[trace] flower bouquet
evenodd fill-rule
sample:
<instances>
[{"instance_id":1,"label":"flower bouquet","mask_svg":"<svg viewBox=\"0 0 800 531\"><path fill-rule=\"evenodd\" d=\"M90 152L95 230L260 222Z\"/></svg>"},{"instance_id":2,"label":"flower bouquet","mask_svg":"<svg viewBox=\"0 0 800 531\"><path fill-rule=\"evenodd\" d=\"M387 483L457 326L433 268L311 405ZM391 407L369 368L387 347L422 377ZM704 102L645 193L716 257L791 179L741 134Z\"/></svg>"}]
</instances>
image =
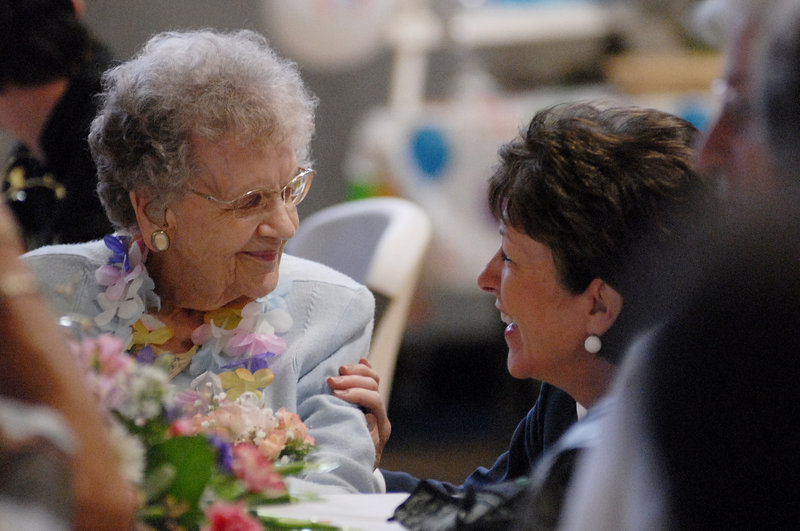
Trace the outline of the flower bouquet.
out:
<instances>
[{"instance_id":1,"label":"flower bouquet","mask_svg":"<svg viewBox=\"0 0 800 531\"><path fill-rule=\"evenodd\" d=\"M86 381L108 419L112 441L118 452L123 473L137 488L140 499L139 521L142 529L256 529L287 528L280 521L258 518L252 509L257 505L291 501L284 479L311 467L306 458L314 448L314 443L300 417L283 409L275 412L265 407L260 391L245 390L232 396L224 391L220 376L208 371L197 378L189 389L177 393L168 376L169 356L161 356L151 365L139 363L127 354L122 341L114 336L102 335L70 342L72 353L84 371Z\"/></svg>"}]
</instances>

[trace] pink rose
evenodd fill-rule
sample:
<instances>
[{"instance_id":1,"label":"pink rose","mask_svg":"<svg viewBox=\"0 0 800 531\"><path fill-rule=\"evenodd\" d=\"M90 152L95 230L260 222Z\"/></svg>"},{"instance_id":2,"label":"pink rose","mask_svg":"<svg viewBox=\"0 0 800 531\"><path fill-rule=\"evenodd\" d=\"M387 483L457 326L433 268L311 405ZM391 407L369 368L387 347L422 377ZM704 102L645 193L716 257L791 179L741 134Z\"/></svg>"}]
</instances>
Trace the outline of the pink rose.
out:
<instances>
[{"instance_id":1,"label":"pink rose","mask_svg":"<svg viewBox=\"0 0 800 531\"><path fill-rule=\"evenodd\" d=\"M244 482L248 490L252 492L277 495L285 492L286 488L282 477L274 468L272 462L265 457L253 443L240 443L233 446L233 471L238 478Z\"/></svg>"},{"instance_id":2,"label":"pink rose","mask_svg":"<svg viewBox=\"0 0 800 531\"><path fill-rule=\"evenodd\" d=\"M206 516L208 520L208 524L201 527L202 531L262 531L263 527L257 519L248 513L245 504L241 503L229 503L216 501L206 510Z\"/></svg>"},{"instance_id":3,"label":"pink rose","mask_svg":"<svg viewBox=\"0 0 800 531\"><path fill-rule=\"evenodd\" d=\"M194 435L196 431L194 426L192 420L185 418L180 418L172 422L170 426L170 434L173 436L185 436Z\"/></svg>"}]
</instances>

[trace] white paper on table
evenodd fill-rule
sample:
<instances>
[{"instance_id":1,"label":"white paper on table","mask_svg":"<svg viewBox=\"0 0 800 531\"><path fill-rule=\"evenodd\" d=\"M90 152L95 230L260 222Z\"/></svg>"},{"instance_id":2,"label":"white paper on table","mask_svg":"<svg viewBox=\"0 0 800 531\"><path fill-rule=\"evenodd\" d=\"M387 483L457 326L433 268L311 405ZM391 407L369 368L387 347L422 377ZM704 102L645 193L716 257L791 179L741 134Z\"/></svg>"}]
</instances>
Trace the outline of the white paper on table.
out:
<instances>
[{"instance_id":1,"label":"white paper on table","mask_svg":"<svg viewBox=\"0 0 800 531\"><path fill-rule=\"evenodd\" d=\"M313 501L301 501L296 503L260 506L257 514L264 516L309 520L328 523L349 531L401 531L405 529L400 523L388 521L397 507L408 497L408 493L392 493L388 494L346 494L324 495L321 499Z\"/></svg>"}]
</instances>

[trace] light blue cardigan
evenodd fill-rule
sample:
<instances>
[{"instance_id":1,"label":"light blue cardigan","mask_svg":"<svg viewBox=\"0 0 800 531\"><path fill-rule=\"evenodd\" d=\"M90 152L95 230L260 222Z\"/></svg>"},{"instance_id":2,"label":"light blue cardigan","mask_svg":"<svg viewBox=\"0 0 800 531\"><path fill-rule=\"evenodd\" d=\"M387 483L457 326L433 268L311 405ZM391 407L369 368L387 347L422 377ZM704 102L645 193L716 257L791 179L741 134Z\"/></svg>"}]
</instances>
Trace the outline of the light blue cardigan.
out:
<instances>
[{"instance_id":1,"label":"light blue cardigan","mask_svg":"<svg viewBox=\"0 0 800 531\"><path fill-rule=\"evenodd\" d=\"M306 479L315 484L332 486L326 491L377 492L380 488L372 472L375 455L374 448L363 413L356 407L333 396L326 382L327 377L337 375L340 365L354 363L367 354L373 325L374 299L368 289L346 276L320 264L284 254L280 266L280 278L292 278L292 286L285 299L293 319L293 327L281 337L287 342L287 350L269 363L276 380L264 390L268 404L276 410L281 407L298 413L315 439L320 458L337 465L332 471L309 474ZM87 243L49 246L22 255L37 275L55 313L59 316L72 313L93 318L101 310L95 299L102 288L95 279L95 271L108 260L110 252L101 240ZM175 379L179 382L189 381L182 373ZM310 486L293 482L305 491Z\"/></svg>"}]
</instances>

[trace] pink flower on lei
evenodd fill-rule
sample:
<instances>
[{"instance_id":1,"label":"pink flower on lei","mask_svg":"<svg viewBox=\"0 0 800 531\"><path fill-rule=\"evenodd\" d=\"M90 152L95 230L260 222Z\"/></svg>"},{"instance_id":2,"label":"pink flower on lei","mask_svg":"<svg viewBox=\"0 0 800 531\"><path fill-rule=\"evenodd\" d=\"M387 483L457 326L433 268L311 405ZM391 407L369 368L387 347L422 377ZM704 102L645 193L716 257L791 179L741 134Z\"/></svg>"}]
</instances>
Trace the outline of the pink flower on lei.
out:
<instances>
[{"instance_id":1,"label":"pink flower on lei","mask_svg":"<svg viewBox=\"0 0 800 531\"><path fill-rule=\"evenodd\" d=\"M237 332L231 338L225 350L229 355L237 357L251 357L258 354L269 353L276 355L282 353L286 348L286 344L283 339L273 334L263 334L257 333Z\"/></svg>"},{"instance_id":2,"label":"pink flower on lei","mask_svg":"<svg viewBox=\"0 0 800 531\"><path fill-rule=\"evenodd\" d=\"M270 322L274 319L282 326L282 313L273 311L265 314L262 302L250 302L242 308L242 320L238 328L227 343L224 350L230 356L241 358L268 353L274 355L282 354L286 348L286 344L284 340L276 335L276 323ZM291 316L287 326L291 326Z\"/></svg>"}]
</instances>

